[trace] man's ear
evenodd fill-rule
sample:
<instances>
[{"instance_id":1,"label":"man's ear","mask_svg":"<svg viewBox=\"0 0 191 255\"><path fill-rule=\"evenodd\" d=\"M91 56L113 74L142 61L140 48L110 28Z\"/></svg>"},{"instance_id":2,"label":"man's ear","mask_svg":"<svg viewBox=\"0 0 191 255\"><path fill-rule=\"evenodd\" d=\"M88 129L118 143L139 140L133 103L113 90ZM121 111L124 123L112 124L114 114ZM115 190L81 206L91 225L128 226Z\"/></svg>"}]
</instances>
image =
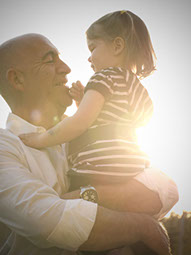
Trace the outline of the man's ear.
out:
<instances>
[{"instance_id":1,"label":"man's ear","mask_svg":"<svg viewBox=\"0 0 191 255\"><path fill-rule=\"evenodd\" d=\"M121 37L116 37L113 42L115 55L118 55L119 54L124 50L125 46L125 42L123 38Z\"/></svg>"},{"instance_id":2,"label":"man's ear","mask_svg":"<svg viewBox=\"0 0 191 255\"><path fill-rule=\"evenodd\" d=\"M11 68L7 70L6 77L9 82L13 88L17 90L22 91L24 90L24 79L23 74L19 71L13 68Z\"/></svg>"}]
</instances>

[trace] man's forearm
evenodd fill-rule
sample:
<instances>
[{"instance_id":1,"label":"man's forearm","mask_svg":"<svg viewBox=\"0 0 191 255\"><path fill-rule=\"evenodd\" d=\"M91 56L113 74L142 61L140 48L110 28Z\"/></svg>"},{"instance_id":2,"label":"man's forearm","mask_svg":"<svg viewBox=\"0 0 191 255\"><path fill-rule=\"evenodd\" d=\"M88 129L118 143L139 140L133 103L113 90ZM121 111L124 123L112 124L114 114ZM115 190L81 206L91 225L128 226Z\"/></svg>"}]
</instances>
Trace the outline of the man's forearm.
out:
<instances>
[{"instance_id":1,"label":"man's forearm","mask_svg":"<svg viewBox=\"0 0 191 255\"><path fill-rule=\"evenodd\" d=\"M80 250L92 250L90 251L99 250L105 250L114 248L122 246L128 244L133 243L141 239L139 229L140 228L139 223L140 216L135 214L130 214L119 212L113 211L99 206L95 223L91 233L88 239L80 248Z\"/></svg>"}]
</instances>

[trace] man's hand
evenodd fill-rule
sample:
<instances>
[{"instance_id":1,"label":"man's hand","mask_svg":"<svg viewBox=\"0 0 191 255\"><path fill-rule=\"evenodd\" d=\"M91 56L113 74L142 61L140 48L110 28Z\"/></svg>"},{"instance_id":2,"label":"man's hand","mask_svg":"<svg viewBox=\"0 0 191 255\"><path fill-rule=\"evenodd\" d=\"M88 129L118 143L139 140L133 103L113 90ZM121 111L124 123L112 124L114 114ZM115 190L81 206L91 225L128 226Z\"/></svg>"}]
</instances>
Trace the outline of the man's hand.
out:
<instances>
[{"instance_id":1,"label":"man's hand","mask_svg":"<svg viewBox=\"0 0 191 255\"><path fill-rule=\"evenodd\" d=\"M162 225L162 224L158 222L149 216L144 215L148 218L145 221L145 227L142 228L141 238L142 240L147 246L158 254L161 255L171 255L170 241L166 230L165 229Z\"/></svg>"},{"instance_id":2,"label":"man's hand","mask_svg":"<svg viewBox=\"0 0 191 255\"><path fill-rule=\"evenodd\" d=\"M69 91L69 92L71 96L75 101L77 107L79 107L79 105L83 97L84 93L84 87L80 81L79 81L72 83L72 86Z\"/></svg>"}]
</instances>

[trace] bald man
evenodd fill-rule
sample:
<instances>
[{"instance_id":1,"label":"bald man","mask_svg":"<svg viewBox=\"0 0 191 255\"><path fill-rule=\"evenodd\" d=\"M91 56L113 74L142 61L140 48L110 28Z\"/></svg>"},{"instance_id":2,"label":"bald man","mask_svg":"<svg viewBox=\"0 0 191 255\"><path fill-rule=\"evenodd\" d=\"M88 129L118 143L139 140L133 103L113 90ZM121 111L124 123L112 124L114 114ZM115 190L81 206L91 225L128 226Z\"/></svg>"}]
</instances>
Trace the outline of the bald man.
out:
<instances>
[{"instance_id":1,"label":"bald man","mask_svg":"<svg viewBox=\"0 0 191 255\"><path fill-rule=\"evenodd\" d=\"M127 185L121 185L116 188L99 186L95 187L99 198L98 203L82 200L79 189L68 194L69 184L67 173L68 168L65 149L65 145L51 147L41 150L32 149L24 145L18 137L21 133L40 132L50 128L60 121L66 109L72 102L67 85L67 75L71 70L59 57L58 49L45 37L37 34L28 34L9 40L0 46L0 93L12 110L8 117L6 129L0 129L0 221L10 229L11 233L0 250L0 254L28 254L40 255L47 254L77 254L77 251L92 251L107 250L141 241L160 255L169 255L170 251L168 238L163 228L150 216L139 213L144 212L159 218L169 211L179 198L176 186L172 180L160 172L148 169L134 179L130 180ZM110 208L110 199L116 202L115 208ZM121 213L117 209L121 207ZM163 190L159 189L163 185Z\"/></svg>"}]
</instances>

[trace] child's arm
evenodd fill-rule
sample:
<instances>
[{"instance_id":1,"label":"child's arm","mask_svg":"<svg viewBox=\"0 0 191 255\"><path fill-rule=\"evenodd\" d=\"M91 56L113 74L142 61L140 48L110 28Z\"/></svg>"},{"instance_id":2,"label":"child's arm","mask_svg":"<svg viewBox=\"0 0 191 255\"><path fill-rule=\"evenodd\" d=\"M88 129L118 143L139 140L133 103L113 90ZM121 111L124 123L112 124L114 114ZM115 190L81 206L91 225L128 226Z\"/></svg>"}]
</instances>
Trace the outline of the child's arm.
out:
<instances>
[{"instance_id":1,"label":"child's arm","mask_svg":"<svg viewBox=\"0 0 191 255\"><path fill-rule=\"evenodd\" d=\"M80 135L87 130L96 119L100 112L103 106L105 100L103 95L98 92L94 90L88 90L85 94L76 113L72 116L64 119L54 127L47 131L43 133L36 133L20 135L21 140L28 146L35 148L42 148L64 143L73 139Z\"/></svg>"}]
</instances>

